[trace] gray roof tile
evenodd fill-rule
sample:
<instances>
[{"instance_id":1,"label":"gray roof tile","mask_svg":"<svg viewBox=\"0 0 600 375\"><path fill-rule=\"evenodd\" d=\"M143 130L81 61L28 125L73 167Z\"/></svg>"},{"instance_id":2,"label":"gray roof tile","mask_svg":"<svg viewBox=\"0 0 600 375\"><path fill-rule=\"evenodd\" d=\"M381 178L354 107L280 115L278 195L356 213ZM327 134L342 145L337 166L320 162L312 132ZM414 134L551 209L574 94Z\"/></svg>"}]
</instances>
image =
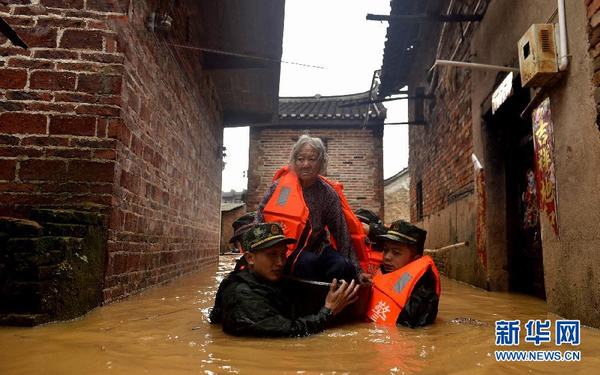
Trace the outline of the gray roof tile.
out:
<instances>
[{"instance_id":1,"label":"gray roof tile","mask_svg":"<svg viewBox=\"0 0 600 375\"><path fill-rule=\"evenodd\" d=\"M322 119L326 121L343 118L346 119L364 119L367 109L367 104L345 107L340 107L340 105L356 102L363 102L369 100L369 92L355 94L331 96L325 96L317 95L310 97L279 97L279 120L302 119ZM384 120L386 116L386 110L382 103L368 105L371 112L370 118L376 118Z\"/></svg>"}]
</instances>

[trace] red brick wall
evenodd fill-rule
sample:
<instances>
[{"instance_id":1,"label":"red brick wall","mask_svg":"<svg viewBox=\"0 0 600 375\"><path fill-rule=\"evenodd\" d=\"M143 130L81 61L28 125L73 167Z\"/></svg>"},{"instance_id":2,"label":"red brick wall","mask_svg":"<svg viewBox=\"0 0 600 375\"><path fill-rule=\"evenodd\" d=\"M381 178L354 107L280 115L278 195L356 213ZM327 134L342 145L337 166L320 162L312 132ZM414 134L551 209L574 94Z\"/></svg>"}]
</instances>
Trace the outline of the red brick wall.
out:
<instances>
[{"instance_id":1,"label":"red brick wall","mask_svg":"<svg viewBox=\"0 0 600 375\"><path fill-rule=\"evenodd\" d=\"M3 171L0 178L0 215L27 216L29 206L54 205L60 206L93 203L105 208L111 206L115 165L115 141L107 136L107 127L111 120L120 115L122 56L114 53L115 33L105 27L108 16L102 13L91 13L83 8L83 1L59 1L41 0L37 6L23 0L0 4L0 14L30 46L28 50L15 47L0 36L0 159ZM110 17L122 17L115 13Z\"/></svg>"},{"instance_id":2,"label":"red brick wall","mask_svg":"<svg viewBox=\"0 0 600 375\"><path fill-rule=\"evenodd\" d=\"M271 184L274 173L282 166L288 163L292 147L302 133L321 138L327 143L329 158L328 170L326 176L343 184L345 194L352 208L366 208L378 213L383 217L383 164L382 127L371 127L367 129L356 128L323 128L319 129L279 128L251 128L250 135L249 168L247 202L249 211L255 210L264 193Z\"/></svg>"},{"instance_id":3,"label":"red brick wall","mask_svg":"<svg viewBox=\"0 0 600 375\"><path fill-rule=\"evenodd\" d=\"M27 216L29 206L54 205L59 207L93 203L110 216L104 292L104 300L109 301L186 273L216 260L219 244L220 187L222 134L220 110L211 83L202 78L198 55L167 49L164 36L151 34L144 25L151 10L160 10L161 1L69 0L41 0L36 6L24 0L0 6L0 15L16 28L30 46L29 51L8 46L0 40L0 147L0 215ZM176 9L174 28L169 36L177 41L199 33L184 22L176 22L183 12L194 14L194 5Z\"/></svg>"},{"instance_id":4,"label":"red brick wall","mask_svg":"<svg viewBox=\"0 0 600 375\"><path fill-rule=\"evenodd\" d=\"M448 205L450 196L466 189L473 183L473 171L471 161L473 149L470 88L471 83L469 70L450 68L437 68L439 77L432 89L435 99L435 106L429 101L425 101L425 111L426 126L412 126L409 130L410 208L412 221L417 221L417 183L422 180L423 194L423 216L434 214ZM456 23L448 24L440 56L441 59L460 60L468 60L468 48L473 29L465 36L465 40L460 45L462 28ZM475 1L470 0L458 5L457 13L472 13Z\"/></svg>"},{"instance_id":5,"label":"red brick wall","mask_svg":"<svg viewBox=\"0 0 600 375\"><path fill-rule=\"evenodd\" d=\"M447 82L442 82L438 88L437 95L445 97L443 106L436 106L435 111L429 118L429 124L426 128L414 127L409 130L410 143L409 152L410 189L411 205L411 220L416 221L416 185L421 179L423 188L423 215L428 216L441 210L448 205L450 197L473 183L473 171L471 161L471 155L473 151L471 112L470 107L470 74L463 72L458 72L459 84L463 91L456 91L447 86Z\"/></svg>"},{"instance_id":6,"label":"red brick wall","mask_svg":"<svg viewBox=\"0 0 600 375\"><path fill-rule=\"evenodd\" d=\"M165 281L216 261L219 246L222 126L214 91L209 80L202 79L197 66L188 63L198 55L173 54L153 38L149 38L141 28L150 9L142 2L134 2L129 28L120 29L119 44L124 50L125 62L122 121L115 123L115 135L119 138L118 146L116 200L112 214L108 248L109 256L106 277L105 298L109 300L147 286Z\"/></svg>"}]
</instances>

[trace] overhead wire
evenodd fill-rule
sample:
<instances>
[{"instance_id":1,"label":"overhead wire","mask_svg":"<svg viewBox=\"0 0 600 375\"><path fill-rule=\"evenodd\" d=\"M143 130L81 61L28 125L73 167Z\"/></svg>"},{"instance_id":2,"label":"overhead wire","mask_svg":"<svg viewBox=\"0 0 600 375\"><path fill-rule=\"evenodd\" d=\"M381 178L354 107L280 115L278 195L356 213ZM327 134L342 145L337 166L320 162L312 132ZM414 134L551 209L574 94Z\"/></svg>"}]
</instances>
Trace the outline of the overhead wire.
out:
<instances>
[{"instance_id":1,"label":"overhead wire","mask_svg":"<svg viewBox=\"0 0 600 375\"><path fill-rule=\"evenodd\" d=\"M175 47L206 52L239 57L257 60L288 64L320 69L326 69L325 67L321 66L295 62L278 59L255 55L244 53L223 50L205 47L201 47L182 44L176 43L171 43L167 42L167 44Z\"/></svg>"},{"instance_id":2,"label":"overhead wire","mask_svg":"<svg viewBox=\"0 0 600 375\"><path fill-rule=\"evenodd\" d=\"M170 42L165 40L162 40L163 43L173 47L217 54L237 57L263 61L293 65L310 68L321 69L328 69L328 67L317 65L291 61L248 53L201 46L196 46L187 44ZM171 0L167 10L165 12L161 12L163 16L173 12L177 0ZM161 39L166 39L159 36L154 29L150 30L155 37L157 42L161 42ZM118 8L116 4L112 2L113 11L116 12L123 13L122 9Z\"/></svg>"}]
</instances>

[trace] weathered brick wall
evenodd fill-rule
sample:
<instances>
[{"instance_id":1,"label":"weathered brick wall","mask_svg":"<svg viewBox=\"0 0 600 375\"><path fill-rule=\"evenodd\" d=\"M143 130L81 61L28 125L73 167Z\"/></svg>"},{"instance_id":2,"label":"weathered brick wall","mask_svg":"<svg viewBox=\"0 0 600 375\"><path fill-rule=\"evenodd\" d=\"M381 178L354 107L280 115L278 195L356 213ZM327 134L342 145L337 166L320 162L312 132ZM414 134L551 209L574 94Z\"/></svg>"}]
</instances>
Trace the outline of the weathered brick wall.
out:
<instances>
[{"instance_id":1,"label":"weathered brick wall","mask_svg":"<svg viewBox=\"0 0 600 375\"><path fill-rule=\"evenodd\" d=\"M412 126L409 130L409 166L410 180L411 221L417 221L417 183L422 180L423 194L423 216L428 216L441 210L448 205L451 196L469 187L473 182L471 155L473 151L471 101L470 94L471 76L469 71L465 69L438 67L439 77L432 86L432 93L435 97L435 103L425 100L425 111L426 126ZM461 38L462 29L458 23L448 24L439 59L468 60L468 49L474 28L471 28L468 34ZM458 4L455 11L459 13L472 13L475 1L469 0Z\"/></svg>"},{"instance_id":2,"label":"weathered brick wall","mask_svg":"<svg viewBox=\"0 0 600 375\"><path fill-rule=\"evenodd\" d=\"M444 105L438 105L430 116L429 125L425 128L414 128L410 129L409 165L411 177L411 220L416 221L416 186L418 181L422 181L423 191L423 215L427 216L439 211L448 205L450 196L459 192L473 183L473 171L471 161L471 156L473 148L469 90L465 88L470 85L470 74L463 71L456 74L460 86L465 91L456 91L444 81L438 88L437 95L444 97Z\"/></svg>"},{"instance_id":3,"label":"weathered brick wall","mask_svg":"<svg viewBox=\"0 0 600 375\"><path fill-rule=\"evenodd\" d=\"M427 255L432 257L439 272L444 276L448 276L448 260L450 255L449 251L436 251L429 249L425 249L423 255Z\"/></svg>"},{"instance_id":4,"label":"weathered brick wall","mask_svg":"<svg viewBox=\"0 0 600 375\"><path fill-rule=\"evenodd\" d=\"M250 133L249 167L247 201L248 210L255 210L263 195L272 182L273 175L281 167L288 164L292 146L303 133L315 137L319 137L326 141L329 155L329 162L326 177L342 183L344 187L344 192L352 209L367 208L383 216L383 155L382 138L383 132L381 126L366 129L356 128L332 128L310 129L288 128L251 128Z\"/></svg>"},{"instance_id":5,"label":"weathered brick wall","mask_svg":"<svg viewBox=\"0 0 600 375\"><path fill-rule=\"evenodd\" d=\"M216 95L210 81L201 74L200 65L191 63L200 57L196 54L168 50L161 36L149 35L143 26L156 1L148 2L133 2L128 27L119 27L119 45L125 56L122 96L123 117L115 123L114 134L118 140L115 195L109 233L107 266L104 299L110 300L190 272L207 264L216 262L219 250L222 128ZM181 40L187 39L187 23L179 22L183 27L174 29L169 37ZM174 13L174 25L185 16ZM192 14L195 9L186 9Z\"/></svg>"},{"instance_id":6,"label":"weathered brick wall","mask_svg":"<svg viewBox=\"0 0 600 375\"><path fill-rule=\"evenodd\" d=\"M402 189L388 194L387 192L385 195L385 213L384 222L388 224L400 219L407 221L410 221L410 193L408 188L406 189Z\"/></svg>"},{"instance_id":7,"label":"weathered brick wall","mask_svg":"<svg viewBox=\"0 0 600 375\"><path fill-rule=\"evenodd\" d=\"M408 173L404 173L392 181L386 183L384 186L385 213L384 222L388 224L400 219L410 221L410 191L409 193L410 179Z\"/></svg>"},{"instance_id":8,"label":"weathered brick wall","mask_svg":"<svg viewBox=\"0 0 600 375\"><path fill-rule=\"evenodd\" d=\"M111 120L120 115L122 55L115 53L115 33L106 28L108 18L124 16L122 14L97 12L97 1L90 1L86 9L81 1L40 0L35 3L23 0L0 4L0 14L30 46L28 50L15 47L4 38L0 38L0 161L3 167L0 184L0 215L26 216L30 206L53 205L62 206L93 202L107 209L111 204L115 164L115 141L108 136L107 129Z\"/></svg>"},{"instance_id":9,"label":"weathered brick wall","mask_svg":"<svg viewBox=\"0 0 600 375\"><path fill-rule=\"evenodd\" d=\"M587 16L589 20L589 25L588 29L589 37L589 52L593 60L593 84L596 89L594 97L596 102L596 109L598 114L596 120L596 124L600 132L600 0L584 0L587 8Z\"/></svg>"},{"instance_id":10,"label":"weathered brick wall","mask_svg":"<svg viewBox=\"0 0 600 375\"><path fill-rule=\"evenodd\" d=\"M227 211L223 211L221 217L221 237L220 252L224 253L230 250L233 245L228 242L233 235L234 231L232 225L234 221L246 213L246 207L247 206L243 205L235 209Z\"/></svg>"},{"instance_id":11,"label":"weathered brick wall","mask_svg":"<svg viewBox=\"0 0 600 375\"><path fill-rule=\"evenodd\" d=\"M109 215L106 273L103 300L109 301L186 273L216 260L219 246L220 183L222 135L220 109L211 82L202 75L197 52L184 52L166 47L166 36L151 33L145 26L150 11L161 11L164 4L157 0L140 1L96 0L51 0L29 1L22 0L0 6L0 15L16 28L31 48L27 50L12 47L5 39L0 40L0 199L0 215L27 217L32 206L64 207L92 203L100 211ZM174 29L169 33L170 40L187 41L194 35L200 35L194 24L176 21L184 16L187 21L197 10L193 5L174 9Z\"/></svg>"}]
</instances>

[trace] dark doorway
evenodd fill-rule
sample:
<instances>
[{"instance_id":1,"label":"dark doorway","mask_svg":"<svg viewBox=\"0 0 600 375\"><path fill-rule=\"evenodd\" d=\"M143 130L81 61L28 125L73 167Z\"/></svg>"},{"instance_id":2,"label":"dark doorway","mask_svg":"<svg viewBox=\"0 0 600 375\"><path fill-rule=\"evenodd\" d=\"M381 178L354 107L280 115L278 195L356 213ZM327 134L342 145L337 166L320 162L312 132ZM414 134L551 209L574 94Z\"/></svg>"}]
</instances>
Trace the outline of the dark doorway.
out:
<instances>
[{"instance_id":1,"label":"dark doorway","mask_svg":"<svg viewBox=\"0 0 600 375\"><path fill-rule=\"evenodd\" d=\"M520 115L527 105L530 99L528 90L520 88L520 80L518 76L513 82L514 93L492 116L491 112L486 115L486 121L493 130L495 142L503 142L495 148L498 154L496 160L504 164L505 185L507 250L509 281L510 290L530 294L545 299L543 256L539 218L539 212L534 174L535 171L531 119L523 120Z\"/></svg>"}]
</instances>

